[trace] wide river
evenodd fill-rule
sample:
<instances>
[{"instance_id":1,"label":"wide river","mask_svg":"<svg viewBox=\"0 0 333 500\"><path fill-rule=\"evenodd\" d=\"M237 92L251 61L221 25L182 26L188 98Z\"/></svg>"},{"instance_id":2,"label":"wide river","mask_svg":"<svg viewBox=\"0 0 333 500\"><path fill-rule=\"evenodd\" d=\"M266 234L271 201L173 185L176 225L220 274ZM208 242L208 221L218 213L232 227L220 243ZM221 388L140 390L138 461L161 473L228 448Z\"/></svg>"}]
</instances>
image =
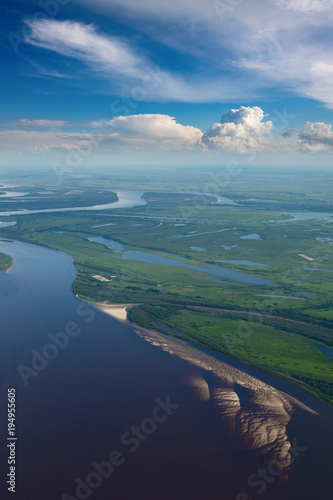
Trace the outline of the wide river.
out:
<instances>
[{"instance_id":1,"label":"wide river","mask_svg":"<svg viewBox=\"0 0 333 500\"><path fill-rule=\"evenodd\" d=\"M20 500L68 500L89 498L99 500L196 500L303 499L328 498L331 491L332 439L332 409L289 383L178 339L147 331L134 331L130 325L119 322L76 298L70 288L76 274L72 258L66 254L26 243L0 240L0 251L14 256L14 264L10 273L0 272L0 368L1 434L0 476L2 497ZM8 388L16 388L16 495L7 492L8 455L6 410Z\"/></svg>"}]
</instances>

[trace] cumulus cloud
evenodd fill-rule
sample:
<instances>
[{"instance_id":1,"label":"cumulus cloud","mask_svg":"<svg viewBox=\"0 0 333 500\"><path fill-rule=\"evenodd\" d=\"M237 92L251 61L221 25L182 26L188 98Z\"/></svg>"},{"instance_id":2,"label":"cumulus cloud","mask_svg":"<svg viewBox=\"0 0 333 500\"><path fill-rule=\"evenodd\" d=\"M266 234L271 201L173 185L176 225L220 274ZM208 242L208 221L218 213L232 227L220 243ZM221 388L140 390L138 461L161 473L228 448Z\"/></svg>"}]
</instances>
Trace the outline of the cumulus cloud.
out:
<instances>
[{"instance_id":1,"label":"cumulus cloud","mask_svg":"<svg viewBox=\"0 0 333 500\"><path fill-rule=\"evenodd\" d=\"M42 130L27 129L23 130L8 130L0 132L0 146L2 150L8 152L12 151L49 152L56 150L65 150L82 148L86 147L108 151L115 149L137 149L152 148L164 150L186 150L201 147L201 139L203 134L201 130L192 126L185 126L176 122L175 118L168 115L156 114L140 114L142 115L120 116L116 117L109 121L92 123L90 132L81 133L53 132ZM48 121L44 125L48 126Z\"/></svg>"},{"instance_id":2,"label":"cumulus cloud","mask_svg":"<svg viewBox=\"0 0 333 500\"><path fill-rule=\"evenodd\" d=\"M140 115L120 116L116 117L103 125L117 134L117 141L128 144L139 145L154 145L163 148L187 149L192 148L200 144L203 133L200 129L192 126L185 126L176 122L175 118L168 115L158 114L138 114Z\"/></svg>"},{"instance_id":3,"label":"cumulus cloud","mask_svg":"<svg viewBox=\"0 0 333 500\"><path fill-rule=\"evenodd\" d=\"M238 109L232 109L221 117L221 123L215 123L204 133L199 128L178 123L174 117L162 114L141 114L126 116L117 116L110 120L101 122L92 122L89 126L82 124L82 132L71 132L64 130L52 130L50 123L59 128L64 124L68 127L68 122L59 120L20 120L16 123L29 123L30 126L0 131L0 151L7 153L21 152L44 153L73 150L98 151L109 153L116 151L192 151L203 152L207 151L240 153L273 151L289 153L330 151L333 146L333 132L331 124L306 122L300 132L298 141L275 141L272 136L268 137L274 126L270 120L264 121L265 117L263 110L259 107L247 107L243 106ZM292 128L281 134L285 138L293 137L294 132Z\"/></svg>"},{"instance_id":4,"label":"cumulus cloud","mask_svg":"<svg viewBox=\"0 0 333 500\"><path fill-rule=\"evenodd\" d=\"M264 113L262 109L256 106L252 107L246 107L242 106L238 109L233 109L228 113L222 116L220 124L216 123L209 128L203 137L202 142L209 148L217 148L232 152L246 153L250 150L260 151L265 149L265 145L267 145L267 135L271 132L273 125L271 121L264 122Z\"/></svg>"},{"instance_id":5,"label":"cumulus cloud","mask_svg":"<svg viewBox=\"0 0 333 500\"><path fill-rule=\"evenodd\" d=\"M323 122L316 122L314 123L307 121L304 125L299 135L299 145L302 150L312 152L317 152L330 150L333 146L333 135L332 124L328 124Z\"/></svg>"},{"instance_id":6,"label":"cumulus cloud","mask_svg":"<svg viewBox=\"0 0 333 500\"><path fill-rule=\"evenodd\" d=\"M294 134L294 129L290 129L286 131L281 134L283 136L281 137L287 138L291 138Z\"/></svg>"}]
</instances>

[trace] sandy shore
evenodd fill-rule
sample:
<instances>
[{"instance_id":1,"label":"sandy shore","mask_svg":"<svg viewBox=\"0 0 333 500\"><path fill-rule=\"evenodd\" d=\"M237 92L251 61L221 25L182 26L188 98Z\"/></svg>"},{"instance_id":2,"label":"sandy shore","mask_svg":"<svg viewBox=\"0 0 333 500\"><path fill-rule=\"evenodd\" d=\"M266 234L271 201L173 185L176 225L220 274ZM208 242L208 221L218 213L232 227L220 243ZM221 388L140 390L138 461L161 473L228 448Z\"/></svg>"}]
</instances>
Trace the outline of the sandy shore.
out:
<instances>
[{"instance_id":1,"label":"sandy shore","mask_svg":"<svg viewBox=\"0 0 333 500\"><path fill-rule=\"evenodd\" d=\"M112 304L106 303L94 302L84 301L89 303L104 313L108 315L113 317L119 321L128 322L128 309L141 304ZM80 300L84 300L77 296Z\"/></svg>"},{"instance_id":2,"label":"sandy shore","mask_svg":"<svg viewBox=\"0 0 333 500\"><path fill-rule=\"evenodd\" d=\"M13 267L14 263L13 259L12 258L12 263L10 267L4 272L9 273Z\"/></svg>"}]
</instances>

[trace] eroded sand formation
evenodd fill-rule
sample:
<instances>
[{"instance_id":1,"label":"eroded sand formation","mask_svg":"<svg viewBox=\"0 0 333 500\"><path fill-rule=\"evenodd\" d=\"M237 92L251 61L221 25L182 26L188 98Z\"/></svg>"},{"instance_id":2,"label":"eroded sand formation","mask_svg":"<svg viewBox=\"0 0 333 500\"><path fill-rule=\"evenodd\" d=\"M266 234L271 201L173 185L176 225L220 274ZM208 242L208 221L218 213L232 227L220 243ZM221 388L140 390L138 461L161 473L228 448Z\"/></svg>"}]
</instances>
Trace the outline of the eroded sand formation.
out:
<instances>
[{"instance_id":1,"label":"eroded sand formation","mask_svg":"<svg viewBox=\"0 0 333 500\"><path fill-rule=\"evenodd\" d=\"M161 334L152 330L136 327L135 330L140 337L172 355L176 356L201 369L202 375L191 376L185 383L191 385L198 399L204 402L211 402L215 407L217 416L225 429L231 437L234 447L253 451L254 455L262 456L263 461L266 465L274 463L274 470L284 469L278 480L287 481L289 468L291 462L290 445L287 435L286 426L290 420L293 410L293 406L287 396L252 376L247 374L179 339Z\"/></svg>"}]
</instances>

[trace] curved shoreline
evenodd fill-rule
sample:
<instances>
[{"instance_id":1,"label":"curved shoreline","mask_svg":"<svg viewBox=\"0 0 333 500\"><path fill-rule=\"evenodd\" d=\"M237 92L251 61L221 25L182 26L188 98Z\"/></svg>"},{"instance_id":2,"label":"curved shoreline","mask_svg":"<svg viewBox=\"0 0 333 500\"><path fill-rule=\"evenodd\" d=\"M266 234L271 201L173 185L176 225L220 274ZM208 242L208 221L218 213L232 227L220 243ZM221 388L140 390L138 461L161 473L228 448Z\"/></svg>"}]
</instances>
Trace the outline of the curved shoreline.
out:
<instances>
[{"instance_id":1,"label":"curved shoreline","mask_svg":"<svg viewBox=\"0 0 333 500\"><path fill-rule=\"evenodd\" d=\"M79 207L52 208L48 209L32 210L20 210L4 212L0 212L0 217L14 216L18 216L34 214L45 213L53 213L77 211L92 211L105 210L119 208L132 208L138 206L146 205L147 203L145 199L141 196L145 193L143 191L129 190L119 190L117 191L111 191L117 195L118 200L113 202L100 205L85 206ZM130 193L129 197L126 197L127 193Z\"/></svg>"},{"instance_id":2,"label":"curved shoreline","mask_svg":"<svg viewBox=\"0 0 333 500\"><path fill-rule=\"evenodd\" d=\"M140 330L168 336L188 342L194 347L205 350L213 355L222 356L231 362L238 363L251 370L255 370L267 376L271 376L275 377L281 381L281 383L286 382L292 385L296 389L302 390L309 396L313 397L317 402L325 405L329 408L332 408L332 404L326 400L320 397L307 386L291 377L283 374L248 363L242 359L238 359L237 357L232 357L226 353L209 348L185 337L181 337L177 335L156 329L148 328L131 321L128 318L128 311L132 308L143 304L137 304L139 303L121 304L113 303L115 304L93 302L80 298L78 294L76 294L76 298L92 305L105 314L112 317L120 322L130 324L136 333Z\"/></svg>"},{"instance_id":3,"label":"curved shoreline","mask_svg":"<svg viewBox=\"0 0 333 500\"><path fill-rule=\"evenodd\" d=\"M14 263L13 257L12 259L12 264L10 266L5 272L8 273L12 270Z\"/></svg>"},{"instance_id":4,"label":"curved shoreline","mask_svg":"<svg viewBox=\"0 0 333 500\"><path fill-rule=\"evenodd\" d=\"M129 321L127 313L130 308L140 305L139 303L113 304L105 304L87 300L80 298L78 294L75 294L77 298L92 305L105 314L110 316L119 321L133 325L135 324ZM243 365L254 369L259 370L263 373L275 376L281 380L284 380L290 383L295 387L300 389L330 407L332 407L332 404L319 396L302 383L281 374L268 369L264 369L252 364L248 364L245 360L240 360L234 357L230 357L221 351L217 351L213 349L209 349L214 353L225 356L229 359L243 364ZM32 243L19 238L17 241L22 241L31 245L40 246L46 248L51 248L46 245L38 243ZM70 253L60 249L61 252L65 253L74 259ZM193 345L203 347L199 344L192 341ZM281 317L285 320L290 318ZM255 310L253 314L257 313ZM293 321L294 319L289 320ZM197 307L201 306L194 306Z\"/></svg>"},{"instance_id":5,"label":"curved shoreline","mask_svg":"<svg viewBox=\"0 0 333 500\"><path fill-rule=\"evenodd\" d=\"M90 304L105 314L112 317L117 320L124 323L131 324L128 318L128 311L133 307L140 305L141 304L116 304L104 303L89 301L82 298L77 294L75 296L82 301Z\"/></svg>"}]
</instances>

